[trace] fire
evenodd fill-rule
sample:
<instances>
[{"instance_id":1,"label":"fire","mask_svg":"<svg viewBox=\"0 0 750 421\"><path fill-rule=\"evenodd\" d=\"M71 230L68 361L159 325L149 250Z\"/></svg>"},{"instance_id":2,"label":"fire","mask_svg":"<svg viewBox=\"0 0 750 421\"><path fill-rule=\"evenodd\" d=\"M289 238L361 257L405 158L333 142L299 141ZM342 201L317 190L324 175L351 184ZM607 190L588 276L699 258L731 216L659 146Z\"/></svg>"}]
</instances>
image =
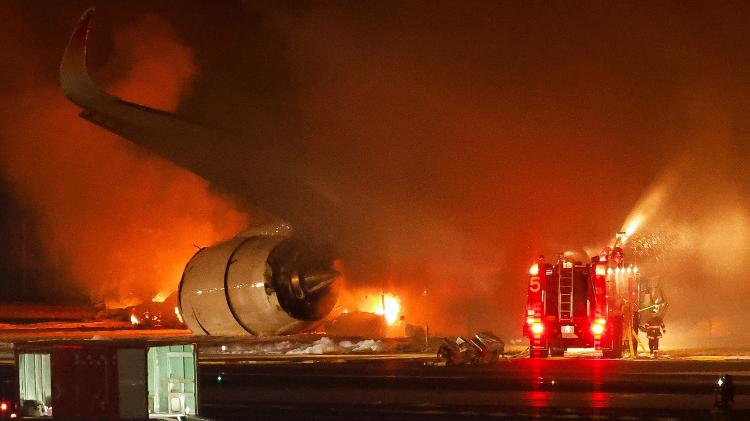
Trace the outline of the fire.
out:
<instances>
[{"instance_id":1,"label":"fire","mask_svg":"<svg viewBox=\"0 0 750 421\"><path fill-rule=\"evenodd\" d=\"M397 295L390 293L385 293L368 289L357 289L345 295L340 300L342 306L341 313L358 312L370 313L382 316L386 322L388 326L394 326L401 318L402 313L401 300Z\"/></svg>"},{"instance_id":2,"label":"fire","mask_svg":"<svg viewBox=\"0 0 750 421\"><path fill-rule=\"evenodd\" d=\"M394 324L399 318L400 312L400 299L392 294L386 294L382 295L377 307L374 309L373 313L384 316L386 322L389 326Z\"/></svg>"},{"instance_id":3,"label":"fire","mask_svg":"<svg viewBox=\"0 0 750 421\"><path fill-rule=\"evenodd\" d=\"M135 314L131 314L130 317L130 321L133 326L140 324L140 322L136 315Z\"/></svg>"},{"instance_id":4,"label":"fire","mask_svg":"<svg viewBox=\"0 0 750 421\"><path fill-rule=\"evenodd\" d=\"M193 245L209 245L231 237L246 227L249 216L237 208L230 197L215 192L204 179L92 124L77 117L79 109L65 99L57 82L41 77L50 64L25 59L40 52L22 48L11 53L27 66L23 76L9 75L18 89L0 99L4 112L10 105L14 111L0 114L0 166L4 181L34 217L34 221L45 234L39 238L39 257L50 257L43 267L61 274L53 283L56 290L88 293L94 302L104 302L107 308L126 308L150 300L155 291L175 291L185 264L195 252ZM112 54L97 54L104 76L110 69L110 77L101 77L102 87L117 96L168 111L174 111L189 93L198 69L193 50L184 43L169 23L151 13L124 26L97 29L96 38L112 34ZM6 22L6 8L2 2L0 14ZM191 206L185 206L185 197L191 197ZM23 44L10 41L2 47ZM95 207L86 198L96 197Z\"/></svg>"},{"instance_id":5,"label":"fire","mask_svg":"<svg viewBox=\"0 0 750 421\"><path fill-rule=\"evenodd\" d=\"M176 316L180 323L184 323L184 322L178 307L174 307L174 312Z\"/></svg>"},{"instance_id":6,"label":"fire","mask_svg":"<svg viewBox=\"0 0 750 421\"><path fill-rule=\"evenodd\" d=\"M157 303L161 303L165 301L168 296L168 294L163 292L159 292L153 297L151 301Z\"/></svg>"}]
</instances>

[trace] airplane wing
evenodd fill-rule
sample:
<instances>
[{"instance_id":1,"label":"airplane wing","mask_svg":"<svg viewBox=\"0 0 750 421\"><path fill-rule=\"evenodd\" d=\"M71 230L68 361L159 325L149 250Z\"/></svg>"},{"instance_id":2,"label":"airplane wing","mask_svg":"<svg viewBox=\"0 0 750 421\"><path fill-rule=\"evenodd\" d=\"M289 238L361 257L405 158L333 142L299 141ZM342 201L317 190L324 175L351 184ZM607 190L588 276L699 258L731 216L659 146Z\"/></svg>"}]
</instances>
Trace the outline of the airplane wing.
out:
<instances>
[{"instance_id":1,"label":"airplane wing","mask_svg":"<svg viewBox=\"0 0 750 421\"><path fill-rule=\"evenodd\" d=\"M93 8L84 12L69 41L60 66L60 82L66 97L82 109L80 116L153 152L193 172L226 190L243 200L291 223L296 232L320 239L328 237L334 220L334 205L308 184L283 171L283 166L269 161L268 157L260 153L253 157L242 157L240 163L219 162L215 157L216 138L229 139L224 145L243 141L234 135L189 122L171 113L126 101L105 92L94 83L88 73L86 62L86 48Z\"/></svg>"},{"instance_id":2,"label":"airplane wing","mask_svg":"<svg viewBox=\"0 0 750 421\"><path fill-rule=\"evenodd\" d=\"M71 37L60 66L60 82L66 96L74 103L82 108L81 117L153 151L181 165L182 157L171 154L165 149L172 139L210 138L217 135L209 129L183 120L171 113L126 101L102 91L91 79L88 73L86 62L86 48L93 8L85 11ZM207 149L210 145L204 143Z\"/></svg>"}]
</instances>

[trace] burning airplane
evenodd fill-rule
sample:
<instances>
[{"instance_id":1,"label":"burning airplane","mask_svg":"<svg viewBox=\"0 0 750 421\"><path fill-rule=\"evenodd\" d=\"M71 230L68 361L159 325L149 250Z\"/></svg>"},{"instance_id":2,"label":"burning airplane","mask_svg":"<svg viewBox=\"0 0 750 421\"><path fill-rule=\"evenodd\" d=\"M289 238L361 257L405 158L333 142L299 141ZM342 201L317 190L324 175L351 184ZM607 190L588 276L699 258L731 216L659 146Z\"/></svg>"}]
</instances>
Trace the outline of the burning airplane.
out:
<instances>
[{"instance_id":1,"label":"burning airplane","mask_svg":"<svg viewBox=\"0 0 750 421\"><path fill-rule=\"evenodd\" d=\"M193 172L210 182L225 181L221 184L237 197L241 205L256 206L280 219L266 226L242 233L223 243L200 249L187 264L179 286L178 303L185 324L196 334L217 335L267 335L290 334L312 328L327 316L335 304L337 297L336 279L339 273L332 268L335 254L331 239L335 234L335 205L305 182L290 175L281 163L283 158L266 151L254 155L219 161L208 159L219 138L242 142L232 134L188 122L173 114L127 101L104 92L89 77L86 62L86 47L93 8L83 14L71 37L60 66L60 82L67 98L81 108L81 117ZM252 171L252 184L240 175ZM289 207L287 203L305 203L304 207ZM230 183L226 184L227 174L235 174Z\"/></svg>"}]
</instances>

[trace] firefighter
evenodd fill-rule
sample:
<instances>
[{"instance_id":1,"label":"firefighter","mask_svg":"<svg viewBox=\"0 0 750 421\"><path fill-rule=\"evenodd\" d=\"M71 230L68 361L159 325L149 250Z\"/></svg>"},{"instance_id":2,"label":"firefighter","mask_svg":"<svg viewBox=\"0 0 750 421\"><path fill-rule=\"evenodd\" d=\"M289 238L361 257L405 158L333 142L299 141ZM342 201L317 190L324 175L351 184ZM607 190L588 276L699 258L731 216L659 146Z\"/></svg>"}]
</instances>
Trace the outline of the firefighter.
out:
<instances>
[{"instance_id":1,"label":"firefighter","mask_svg":"<svg viewBox=\"0 0 750 421\"><path fill-rule=\"evenodd\" d=\"M645 328L649 343L649 347L651 355L658 355L659 339L663 333L667 333L666 332L665 326L662 318L654 314L645 324Z\"/></svg>"},{"instance_id":2,"label":"firefighter","mask_svg":"<svg viewBox=\"0 0 750 421\"><path fill-rule=\"evenodd\" d=\"M611 259L617 263L622 264L624 260L624 252L622 248L620 247L614 247L611 252Z\"/></svg>"}]
</instances>

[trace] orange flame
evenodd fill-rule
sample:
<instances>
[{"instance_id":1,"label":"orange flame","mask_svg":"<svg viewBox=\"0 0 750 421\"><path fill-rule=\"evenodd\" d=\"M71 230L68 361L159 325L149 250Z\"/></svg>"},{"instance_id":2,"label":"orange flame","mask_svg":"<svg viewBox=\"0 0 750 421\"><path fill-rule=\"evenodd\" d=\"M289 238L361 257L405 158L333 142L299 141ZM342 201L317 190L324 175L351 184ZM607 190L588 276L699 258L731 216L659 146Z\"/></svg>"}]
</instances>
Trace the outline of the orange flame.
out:
<instances>
[{"instance_id":1,"label":"orange flame","mask_svg":"<svg viewBox=\"0 0 750 421\"><path fill-rule=\"evenodd\" d=\"M401 301L399 297L390 293L378 294L372 293L364 296L364 299L356 306L359 311L372 313L383 316L386 322L389 326L393 325L399 320L401 313Z\"/></svg>"},{"instance_id":2,"label":"orange flame","mask_svg":"<svg viewBox=\"0 0 750 421\"><path fill-rule=\"evenodd\" d=\"M15 83L23 96L7 96L0 100L4 109L13 110L0 116L0 167L5 178L18 190L25 205L36 210L40 232L46 233L40 240L47 263L62 273L53 285L58 292L72 290L67 281L74 281L77 290L86 291L97 302L103 301L109 308L122 308L147 301L161 290L160 296L176 290L184 265L195 252L193 245L209 245L230 237L247 225L247 215L236 210L231 199L213 192L205 180L167 161L157 157L77 117L79 110L65 99L58 85L34 76L46 72L32 68L18 74L27 76ZM192 80L198 73L192 50L183 43L171 27L154 15L148 15L126 27L113 29L116 48L109 67L118 69L122 77L103 86L118 96L161 109L174 110L184 96L190 92ZM191 205L186 207L185 197L190 197ZM25 54L22 49L9 55Z\"/></svg>"},{"instance_id":3,"label":"orange flame","mask_svg":"<svg viewBox=\"0 0 750 421\"><path fill-rule=\"evenodd\" d=\"M184 322L178 307L174 307L174 312L177 318L180 323L184 323Z\"/></svg>"},{"instance_id":4,"label":"orange flame","mask_svg":"<svg viewBox=\"0 0 750 421\"><path fill-rule=\"evenodd\" d=\"M388 294L382 298L382 302L379 308L375 310L375 314L383 315L386 321L389 326L394 324L398 320L400 312L400 302L399 298Z\"/></svg>"},{"instance_id":5,"label":"orange flame","mask_svg":"<svg viewBox=\"0 0 750 421\"><path fill-rule=\"evenodd\" d=\"M165 301L168 296L168 293L164 292L158 292L151 300L152 302L157 303L161 303Z\"/></svg>"}]
</instances>

